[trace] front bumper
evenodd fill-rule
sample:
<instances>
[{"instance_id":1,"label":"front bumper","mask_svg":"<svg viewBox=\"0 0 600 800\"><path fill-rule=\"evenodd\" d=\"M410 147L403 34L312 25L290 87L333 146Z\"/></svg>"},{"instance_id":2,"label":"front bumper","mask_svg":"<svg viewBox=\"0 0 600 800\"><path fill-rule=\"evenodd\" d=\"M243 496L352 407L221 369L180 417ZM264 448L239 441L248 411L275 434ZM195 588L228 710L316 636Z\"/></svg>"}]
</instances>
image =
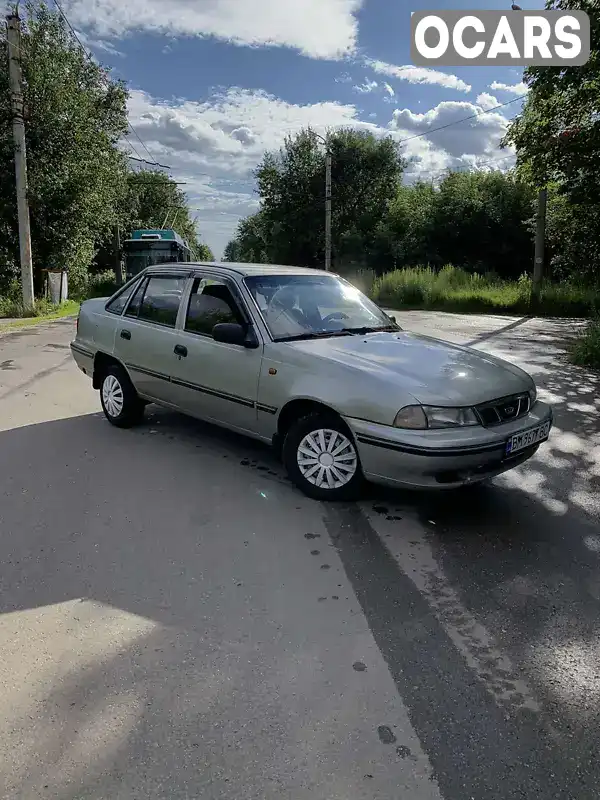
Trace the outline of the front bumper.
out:
<instances>
[{"instance_id":1,"label":"front bumper","mask_svg":"<svg viewBox=\"0 0 600 800\"><path fill-rule=\"evenodd\" d=\"M508 423L487 428L481 426L440 430L409 431L346 417L346 422L354 433L365 477L372 482L408 488L436 489L453 488L482 481L512 469L530 458L542 443L537 443L509 457L505 456L506 442L514 435L550 421L553 417L551 407L538 400L527 415Z\"/></svg>"}]
</instances>

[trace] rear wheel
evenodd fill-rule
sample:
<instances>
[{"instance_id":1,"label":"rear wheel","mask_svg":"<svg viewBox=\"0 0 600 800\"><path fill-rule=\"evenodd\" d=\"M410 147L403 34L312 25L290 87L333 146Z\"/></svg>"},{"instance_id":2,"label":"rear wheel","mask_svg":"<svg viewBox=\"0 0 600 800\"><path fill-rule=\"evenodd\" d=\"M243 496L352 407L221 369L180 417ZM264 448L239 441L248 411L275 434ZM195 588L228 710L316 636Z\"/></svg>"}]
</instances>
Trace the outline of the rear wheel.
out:
<instances>
[{"instance_id":1,"label":"rear wheel","mask_svg":"<svg viewBox=\"0 0 600 800\"><path fill-rule=\"evenodd\" d=\"M101 381L100 391L101 403L105 415L111 424L121 428L131 427L139 423L143 417L145 404L139 397L125 370L120 365L111 365L106 370Z\"/></svg>"},{"instance_id":2,"label":"rear wheel","mask_svg":"<svg viewBox=\"0 0 600 800\"><path fill-rule=\"evenodd\" d=\"M333 414L316 413L302 418L292 424L285 437L283 445L283 460L290 478L307 496L320 500L356 500L363 480L359 457L351 434L341 419Z\"/></svg>"}]
</instances>

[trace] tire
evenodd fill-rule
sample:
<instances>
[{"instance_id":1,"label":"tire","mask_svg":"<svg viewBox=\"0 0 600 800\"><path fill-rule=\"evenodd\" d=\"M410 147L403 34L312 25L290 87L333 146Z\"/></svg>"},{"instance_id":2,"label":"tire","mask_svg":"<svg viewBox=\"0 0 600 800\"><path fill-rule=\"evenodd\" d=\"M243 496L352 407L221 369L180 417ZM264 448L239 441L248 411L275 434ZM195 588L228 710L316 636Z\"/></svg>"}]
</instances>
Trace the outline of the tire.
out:
<instances>
[{"instance_id":1,"label":"tire","mask_svg":"<svg viewBox=\"0 0 600 800\"><path fill-rule=\"evenodd\" d=\"M359 456L352 435L340 418L334 414L316 413L301 418L294 422L285 435L282 453L284 465L292 482L306 495L317 500L347 501L358 499L363 480ZM319 460L324 456L325 463L319 464ZM331 458L334 463L329 464Z\"/></svg>"},{"instance_id":2,"label":"tire","mask_svg":"<svg viewBox=\"0 0 600 800\"><path fill-rule=\"evenodd\" d=\"M110 423L119 428L129 428L141 422L144 412L145 404L138 396L129 377L124 368L118 365L110 365L102 377L100 389L100 396L102 408L106 417Z\"/></svg>"}]
</instances>

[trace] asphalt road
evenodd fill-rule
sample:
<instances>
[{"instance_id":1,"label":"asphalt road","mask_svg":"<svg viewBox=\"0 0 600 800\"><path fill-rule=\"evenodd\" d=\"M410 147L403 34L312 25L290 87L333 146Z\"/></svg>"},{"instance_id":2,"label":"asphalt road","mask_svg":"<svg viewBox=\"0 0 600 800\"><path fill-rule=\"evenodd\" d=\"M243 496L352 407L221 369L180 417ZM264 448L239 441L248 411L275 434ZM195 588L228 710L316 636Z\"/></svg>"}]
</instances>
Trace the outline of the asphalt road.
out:
<instances>
[{"instance_id":1,"label":"asphalt road","mask_svg":"<svg viewBox=\"0 0 600 800\"><path fill-rule=\"evenodd\" d=\"M549 444L528 464L485 488L440 496L372 490L356 505L328 507L308 500L291 487L269 449L171 413L152 409L142 428L118 431L102 419L97 395L71 362L68 347L75 325L69 320L0 336L0 798L76 800L193 799L254 800L490 800L600 797L600 763L596 755L600 694L600 541L598 487L600 472L599 378L567 365L563 350L578 323L413 313L397 314L402 326L492 351L525 365L555 408L556 426Z\"/></svg>"}]
</instances>

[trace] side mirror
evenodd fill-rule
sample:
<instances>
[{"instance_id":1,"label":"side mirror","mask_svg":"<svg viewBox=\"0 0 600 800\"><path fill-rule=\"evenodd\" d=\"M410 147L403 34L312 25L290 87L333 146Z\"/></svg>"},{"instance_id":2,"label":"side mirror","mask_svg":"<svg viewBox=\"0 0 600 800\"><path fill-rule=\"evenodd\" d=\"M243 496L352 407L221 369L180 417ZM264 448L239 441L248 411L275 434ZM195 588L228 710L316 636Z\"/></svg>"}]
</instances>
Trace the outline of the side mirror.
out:
<instances>
[{"instance_id":1,"label":"side mirror","mask_svg":"<svg viewBox=\"0 0 600 800\"><path fill-rule=\"evenodd\" d=\"M394 323L397 324L397 320L395 316L393 315L389 315L389 319Z\"/></svg>"},{"instance_id":2,"label":"side mirror","mask_svg":"<svg viewBox=\"0 0 600 800\"><path fill-rule=\"evenodd\" d=\"M234 323L218 323L213 327L212 332L213 339L218 342L253 348L258 347L258 341L256 335L251 327L246 328L240 324Z\"/></svg>"}]
</instances>

